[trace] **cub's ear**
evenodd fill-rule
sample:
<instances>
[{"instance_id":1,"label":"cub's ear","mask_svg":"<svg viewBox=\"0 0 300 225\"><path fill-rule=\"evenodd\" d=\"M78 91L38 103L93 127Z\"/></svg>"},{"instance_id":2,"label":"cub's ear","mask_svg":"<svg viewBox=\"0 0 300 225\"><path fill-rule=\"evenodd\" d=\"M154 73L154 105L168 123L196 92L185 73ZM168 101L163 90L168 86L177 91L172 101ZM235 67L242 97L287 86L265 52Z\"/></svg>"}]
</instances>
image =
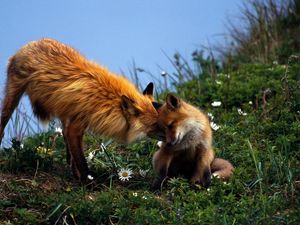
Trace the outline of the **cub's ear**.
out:
<instances>
[{"instance_id":1,"label":"cub's ear","mask_svg":"<svg viewBox=\"0 0 300 225\"><path fill-rule=\"evenodd\" d=\"M179 98L172 94L168 94L166 98L166 101L168 109L172 111L176 111L179 107L180 109L181 104L181 100Z\"/></svg>"},{"instance_id":2,"label":"cub's ear","mask_svg":"<svg viewBox=\"0 0 300 225\"><path fill-rule=\"evenodd\" d=\"M154 100L153 96L154 90L154 85L151 81L144 90L143 92L143 96L144 95L148 96L150 99Z\"/></svg>"},{"instance_id":3,"label":"cub's ear","mask_svg":"<svg viewBox=\"0 0 300 225\"><path fill-rule=\"evenodd\" d=\"M137 116L141 113L140 112L136 106L135 105L133 100L124 95L122 95L121 98L121 107L125 115L136 116Z\"/></svg>"}]
</instances>

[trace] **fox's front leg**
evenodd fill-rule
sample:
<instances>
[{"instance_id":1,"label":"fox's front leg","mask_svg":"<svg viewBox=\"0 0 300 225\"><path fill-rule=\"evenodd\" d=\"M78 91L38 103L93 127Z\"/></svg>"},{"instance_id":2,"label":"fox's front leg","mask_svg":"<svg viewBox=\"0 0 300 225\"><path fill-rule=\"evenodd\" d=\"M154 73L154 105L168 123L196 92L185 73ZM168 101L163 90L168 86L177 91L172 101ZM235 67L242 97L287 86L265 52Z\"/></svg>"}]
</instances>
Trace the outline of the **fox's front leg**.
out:
<instances>
[{"instance_id":1,"label":"fox's front leg","mask_svg":"<svg viewBox=\"0 0 300 225\"><path fill-rule=\"evenodd\" d=\"M191 183L199 183L205 188L206 188L210 185L211 181L211 170L210 165L214 158L214 153L212 149L201 149L203 150L199 151L196 157L197 158L195 170L193 175L191 179L190 180Z\"/></svg>"},{"instance_id":2,"label":"fox's front leg","mask_svg":"<svg viewBox=\"0 0 300 225\"><path fill-rule=\"evenodd\" d=\"M168 174L168 170L173 157L173 155L169 149L167 148L165 143L163 143L159 150L156 152L155 153L153 157L153 165L154 169L157 174L157 175L152 184L151 190L160 190L161 188L162 183L167 176Z\"/></svg>"}]
</instances>

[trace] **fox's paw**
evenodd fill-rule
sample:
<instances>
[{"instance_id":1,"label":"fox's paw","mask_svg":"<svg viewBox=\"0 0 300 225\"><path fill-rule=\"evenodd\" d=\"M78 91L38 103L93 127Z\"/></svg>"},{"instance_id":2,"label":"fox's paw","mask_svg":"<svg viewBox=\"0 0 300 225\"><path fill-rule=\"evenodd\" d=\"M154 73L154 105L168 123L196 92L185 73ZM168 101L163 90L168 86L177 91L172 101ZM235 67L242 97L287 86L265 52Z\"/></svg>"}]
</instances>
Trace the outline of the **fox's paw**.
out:
<instances>
[{"instance_id":1,"label":"fox's paw","mask_svg":"<svg viewBox=\"0 0 300 225\"><path fill-rule=\"evenodd\" d=\"M210 168L208 168L204 171L203 178L201 180L201 184L204 188L208 188L210 186L211 182L211 172Z\"/></svg>"},{"instance_id":2,"label":"fox's paw","mask_svg":"<svg viewBox=\"0 0 300 225\"><path fill-rule=\"evenodd\" d=\"M161 191L164 181L168 178L165 176L159 176L155 178L151 186L151 191L158 192L156 191Z\"/></svg>"},{"instance_id":3,"label":"fox's paw","mask_svg":"<svg viewBox=\"0 0 300 225\"><path fill-rule=\"evenodd\" d=\"M191 178L190 181L191 184L195 184L200 183L200 179L199 178L194 176L194 177Z\"/></svg>"},{"instance_id":4,"label":"fox's paw","mask_svg":"<svg viewBox=\"0 0 300 225\"><path fill-rule=\"evenodd\" d=\"M159 193L157 194L161 193L161 189L160 185L152 184L150 190L150 191L154 193Z\"/></svg>"},{"instance_id":5,"label":"fox's paw","mask_svg":"<svg viewBox=\"0 0 300 225\"><path fill-rule=\"evenodd\" d=\"M190 181L193 184L199 184L205 188L208 188L211 183L211 173L210 168L206 168L208 169L205 169L203 175L201 179L199 176L193 176Z\"/></svg>"},{"instance_id":6,"label":"fox's paw","mask_svg":"<svg viewBox=\"0 0 300 225\"><path fill-rule=\"evenodd\" d=\"M160 191L162 185L162 181L156 178L153 182L151 186L151 191L156 192L156 191Z\"/></svg>"}]
</instances>

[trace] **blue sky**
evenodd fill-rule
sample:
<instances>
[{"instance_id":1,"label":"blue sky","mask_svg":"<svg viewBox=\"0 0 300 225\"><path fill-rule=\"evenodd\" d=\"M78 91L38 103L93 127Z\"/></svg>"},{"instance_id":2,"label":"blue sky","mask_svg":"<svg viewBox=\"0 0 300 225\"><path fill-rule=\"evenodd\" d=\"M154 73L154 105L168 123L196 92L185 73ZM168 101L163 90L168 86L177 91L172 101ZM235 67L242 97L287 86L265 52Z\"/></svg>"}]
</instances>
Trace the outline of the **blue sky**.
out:
<instances>
[{"instance_id":1,"label":"blue sky","mask_svg":"<svg viewBox=\"0 0 300 225\"><path fill-rule=\"evenodd\" d=\"M66 43L74 47L87 57L103 65L113 72L129 74L133 58L138 67L144 68L154 74L159 75L161 71L160 67L168 72L172 72L173 68L164 53L171 57L177 51L189 60L192 52L203 44L212 43L224 33L225 29L226 19L235 17L238 13L241 0L131 0L112 0L108 1L94 0L53 0L49 1L43 0L28 0L24 1L8 0L2 0L0 4L0 72L0 90L3 90L6 66L8 57L14 54L21 46L30 41L46 37L53 38ZM141 80L147 82L152 79L145 74L139 74Z\"/></svg>"},{"instance_id":2,"label":"blue sky","mask_svg":"<svg viewBox=\"0 0 300 225\"><path fill-rule=\"evenodd\" d=\"M30 41L46 37L53 38L73 46L88 58L101 64L117 74L123 72L128 75L134 59L137 66L146 70L159 77L162 69L171 74L174 69L164 53L171 57L178 51L186 60L191 60L191 54L202 45L213 43L217 40L222 40L227 19L236 19L239 11L239 6L242 0L118 0L103 1L98 0L0 0L0 100L3 96L3 90L6 77L6 67L8 59L13 54L23 45ZM23 132L21 128L15 127L13 118L6 128L5 143L9 143L9 137L14 137ZM22 104L21 111L27 114L31 119L31 112L28 99L24 98ZM154 79L145 73L139 73L139 79L143 86ZM34 126L33 130L37 131L41 128L33 122L29 123Z\"/></svg>"}]
</instances>

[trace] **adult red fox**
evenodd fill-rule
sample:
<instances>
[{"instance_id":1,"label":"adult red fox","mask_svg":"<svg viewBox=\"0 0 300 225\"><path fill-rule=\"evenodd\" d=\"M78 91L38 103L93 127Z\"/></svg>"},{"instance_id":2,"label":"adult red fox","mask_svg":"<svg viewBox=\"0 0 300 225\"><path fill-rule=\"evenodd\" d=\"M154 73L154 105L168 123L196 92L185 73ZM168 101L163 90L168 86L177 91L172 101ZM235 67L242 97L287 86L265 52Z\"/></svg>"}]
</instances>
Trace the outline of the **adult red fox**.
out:
<instances>
[{"instance_id":1,"label":"adult red fox","mask_svg":"<svg viewBox=\"0 0 300 225\"><path fill-rule=\"evenodd\" d=\"M7 71L7 79L1 117L0 134L0 143L3 136L5 127L20 99L24 93L28 95L35 115L42 121L55 117L61 120L63 127L63 133L67 150L67 160L72 166L74 174L84 183L89 173L87 164L83 154L82 141L85 130L88 129L103 136L111 138L124 143L129 143L148 136L158 137L161 131L157 125L158 113L152 103L153 83L149 84L142 95L125 77L115 75L97 64L88 60L71 47L51 39L43 39L36 41L30 42L19 50L15 55L10 58Z\"/></svg>"},{"instance_id":2,"label":"adult red fox","mask_svg":"<svg viewBox=\"0 0 300 225\"><path fill-rule=\"evenodd\" d=\"M159 189L163 180L168 176L171 177L182 175L187 178L193 183L199 183L205 187L209 187L211 180L211 174L226 179L233 173L233 167L229 161L218 158L214 158L214 152L212 146L212 133L208 117L198 109L173 95L169 94L167 97L166 102L159 110L159 118L158 122L160 126L165 128L166 132L166 143L160 142L160 149L153 155L153 165L155 170L158 174L153 183L152 189Z\"/></svg>"}]
</instances>

